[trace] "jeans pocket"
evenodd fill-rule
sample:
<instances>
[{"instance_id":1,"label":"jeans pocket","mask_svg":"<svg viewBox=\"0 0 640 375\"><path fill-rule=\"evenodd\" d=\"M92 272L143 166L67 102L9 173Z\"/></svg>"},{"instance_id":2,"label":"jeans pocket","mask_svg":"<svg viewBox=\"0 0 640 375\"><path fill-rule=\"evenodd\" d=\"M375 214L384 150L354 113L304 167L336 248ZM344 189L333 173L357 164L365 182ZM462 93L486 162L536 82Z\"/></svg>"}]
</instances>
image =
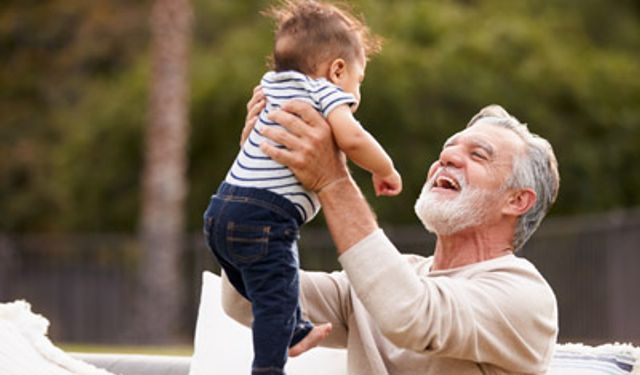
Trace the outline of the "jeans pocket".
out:
<instances>
[{"instance_id":1,"label":"jeans pocket","mask_svg":"<svg viewBox=\"0 0 640 375\"><path fill-rule=\"evenodd\" d=\"M269 241L269 236L271 227L267 225L250 225L238 224L230 221L227 226L227 235L226 239L228 252L234 261L242 263L250 263L259 260L267 254Z\"/></svg>"}]
</instances>

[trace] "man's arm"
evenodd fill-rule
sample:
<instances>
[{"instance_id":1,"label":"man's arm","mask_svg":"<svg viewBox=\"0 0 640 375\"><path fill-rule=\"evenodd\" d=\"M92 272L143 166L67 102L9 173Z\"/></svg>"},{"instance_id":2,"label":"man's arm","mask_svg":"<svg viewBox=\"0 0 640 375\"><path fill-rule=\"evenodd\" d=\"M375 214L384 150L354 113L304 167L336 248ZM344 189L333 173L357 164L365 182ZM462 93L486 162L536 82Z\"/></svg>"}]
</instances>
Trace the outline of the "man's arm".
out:
<instances>
[{"instance_id":1,"label":"man's arm","mask_svg":"<svg viewBox=\"0 0 640 375\"><path fill-rule=\"evenodd\" d=\"M351 313L351 292L347 278L344 273L306 272L300 271L301 303L304 317L315 323L332 323L332 330L329 336L322 342L322 346L345 348L347 344L348 332L347 321ZM222 306L226 314L243 325L250 327L253 320L250 302L237 292L223 272L222 277Z\"/></svg>"},{"instance_id":2,"label":"man's arm","mask_svg":"<svg viewBox=\"0 0 640 375\"><path fill-rule=\"evenodd\" d=\"M362 193L351 177L349 177L333 182L317 193L322 204L326 222L337 249L338 254L342 254L368 235L379 228L374 215Z\"/></svg>"},{"instance_id":3,"label":"man's arm","mask_svg":"<svg viewBox=\"0 0 640 375\"><path fill-rule=\"evenodd\" d=\"M223 270L221 273L221 304L224 311L227 315L239 323L245 326L250 327L252 323L253 319L251 303L240 294L231 283Z\"/></svg>"}]
</instances>

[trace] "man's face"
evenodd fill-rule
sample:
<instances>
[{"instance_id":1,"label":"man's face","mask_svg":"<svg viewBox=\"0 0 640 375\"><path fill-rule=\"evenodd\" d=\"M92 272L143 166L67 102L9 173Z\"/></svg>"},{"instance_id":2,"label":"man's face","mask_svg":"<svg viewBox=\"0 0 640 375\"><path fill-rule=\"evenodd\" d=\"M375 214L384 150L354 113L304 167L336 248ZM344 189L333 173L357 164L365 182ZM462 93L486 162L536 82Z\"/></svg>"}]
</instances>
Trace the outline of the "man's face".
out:
<instances>
[{"instance_id":1,"label":"man's face","mask_svg":"<svg viewBox=\"0 0 640 375\"><path fill-rule=\"evenodd\" d=\"M428 230L441 235L450 235L466 229L483 225L489 225L500 219L502 208L506 202L504 183L511 174L513 157L524 147L522 140L510 130L490 124L477 124L451 137L445 144L439 158L430 168L427 181L415 206L416 213Z\"/></svg>"}]
</instances>

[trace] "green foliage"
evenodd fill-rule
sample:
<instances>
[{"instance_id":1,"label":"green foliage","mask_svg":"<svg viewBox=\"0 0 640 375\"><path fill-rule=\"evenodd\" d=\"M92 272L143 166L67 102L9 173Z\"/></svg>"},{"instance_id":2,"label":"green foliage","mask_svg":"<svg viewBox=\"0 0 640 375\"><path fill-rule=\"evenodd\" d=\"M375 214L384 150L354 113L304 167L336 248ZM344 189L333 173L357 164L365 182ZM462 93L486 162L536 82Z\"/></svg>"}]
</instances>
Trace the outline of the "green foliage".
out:
<instances>
[{"instance_id":1,"label":"green foliage","mask_svg":"<svg viewBox=\"0 0 640 375\"><path fill-rule=\"evenodd\" d=\"M55 123L60 135L59 145L51 153L52 175L56 177L48 182L48 188L55 192L60 211L64 214L57 219L57 226L63 230L95 231L128 230L137 226L136 212L138 208L142 162L143 129L147 113L147 102L148 62L142 59L137 65L112 81L99 81L86 85L83 100L73 107L56 113Z\"/></svg>"},{"instance_id":2,"label":"green foliage","mask_svg":"<svg viewBox=\"0 0 640 375\"><path fill-rule=\"evenodd\" d=\"M562 180L560 197L553 213L573 214L640 205L640 176L635 165L640 156L640 8L635 1L573 0L558 1L454 0L410 1L357 0L352 2L374 31L385 38L383 52L370 61L363 87L363 101L356 117L375 135L390 153L404 178L405 190L398 198L373 198L369 175L353 167L356 177L383 222L415 222L412 208L430 163L435 160L445 139L461 128L484 105L498 102L554 145L560 164ZM5 2L0 8L0 88L0 199L3 211L0 230L135 230L137 219L142 137L146 119L147 62L147 2L65 0L44 2ZM190 193L188 200L189 227L198 228L207 201L237 153L239 136L244 120L246 103L265 68L265 59L272 47L272 24L259 13L270 1L194 0L196 26L192 51L191 92Z\"/></svg>"},{"instance_id":3,"label":"green foliage","mask_svg":"<svg viewBox=\"0 0 640 375\"><path fill-rule=\"evenodd\" d=\"M74 112L76 107L87 107L83 102L90 99L87 93L94 87L122 75L127 75L146 40L145 2L108 1L59 0L42 2L26 1L4 1L0 9L0 139L0 200L2 204L0 230L20 231L78 229L70 223L91 215L100 216L99 211L109 215L110 203L102 202L99 206L82 205L87 202L75 202L74 185L85 184L87 189L93 189L89 176L77 176L73 184L64 186L59 182L64 178L54 165L57 154L78 151L65 145L69 134L74 134L74 129L59 127L60 114ZM78 122L86 125L92 123L93 112L75 113ZM130 90L126 82L121 82L120 92ZM80 203L79 212L66 209ZM127 216L134 216L134 211L129 209ZM121 119L116 116L113 120L117 123ZM110 189L104 185L97 189ZM91 149L96 144L86 145ZM81 159L74 163L85 163ZM144 105L137 109L144 111Z\"/></svg>"},{"instance_id":4,"label":"green foliage","mask_svg":"<svg viewBox=\"0 0 640 375\"><path fill-rule=\"evenodd\" d=\"M575 213L638 205L640 199L630 186L637 186L638 174L632 173L631 161L640 157L640 111L637 105L640 93L640 66L638 62L638 12L610 10L605 2L590 1L582 6L577 3L571 8L562 3L516 2L495 1L451 2L419 2L388 5L378 29L388 38L383 53L371 62L364 88L360 117L389 149L405 178L406 189L401 198L374 203L381 217L412 221L410 205L417 195L430 162L437 158L440 146L448 136L462 128L474 113L487 104L498 103L529 124L531 130L549 139L555 147L563 180L560 198L554 212ZM607 13L607 19L619 26L596 33L594 22L598 13Z\"/></svg>"}]
</instances>

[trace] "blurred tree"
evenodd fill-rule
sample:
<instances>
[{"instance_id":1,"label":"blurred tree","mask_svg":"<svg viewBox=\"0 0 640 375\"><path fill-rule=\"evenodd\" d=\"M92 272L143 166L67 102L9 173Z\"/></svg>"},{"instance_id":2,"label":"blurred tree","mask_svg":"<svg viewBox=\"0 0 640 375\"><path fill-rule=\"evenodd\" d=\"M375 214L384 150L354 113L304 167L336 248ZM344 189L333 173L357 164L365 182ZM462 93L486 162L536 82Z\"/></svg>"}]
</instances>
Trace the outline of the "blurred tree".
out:
<instances>
[{"instance_id":1,"label":"blurred tree","mask_svg":"<svg viewBox=\"0 0 640 375\"><path fill-rule=\"evenodd\" d=\"M151 12L151 57L152 71L150 85L149 120L145 136L145 159L142 180L142 207L140 226L142 253L140 268L140 290L137 301L139 338L149 343L173 343L179 331L185 291L182 290L180 256L184 246L185 220L184 203L188 188L186 177L187 162L188 116L188 60L192 29L192 10L189 0L156 0Z\"/></svg>"},{"instance_id":2,"label":"blurred tree","mask_svg":"<svg viewBox=\"0 0 640 375\"><path fill-rule=\"evenodd\" d=\"M371 203L383 222L400 223L415 222L412 207L425 176L428 162L435 159L446 137L461 129L472 114L488 103L500 103L555 145L563 179L559 202L552 212L566 214L593 212L640 205L640 176L633 163L640 158L640 26L640 9L635 0L620 0L613 6L606 0L522 0L517 2L504 0L352 0L355 9L362 12L373 30L387 39L383 51L370 62L363 88L363 101L356 117L387 147L405 179L405 193L394 199L371 199ZM148 58L147 32L144 28L147 2L59 0L26 3L11 0L0 4L0 123L0 202L4 215L0 215L0 228L10 231L135 230L138 222L144 120ZM272 0L194 0L196 26L193 37L189 118L192 125L188 168L187 227L192 230L200 227L203 207L235 156L247 100L265 68L265 58L272 46L272 25L259 14ZM369 176L353 168L366 195L371 196Z\"/></svg>"},{"instance_id":3,"label":"blurred tree","mask_svg":"<svg viewBox=\"0 0 640 375\"><path fill-rule=\"evenodd\" d=\"M88 2L81 0L52 0L39 2L7 0L0 3L0 124L0 200L1 204L0 229L11 231L45 231L71 229L84 227L96 230L116 227L109 216L96 214L101 205L83 198L104 190L123 190L121 181L98 179L95 184L91 183L96 172L118 164L109 164L94 146L101 143L115 151L122 138L110 137L114 142L103 142L92 127L97 108L101 109L110 104L111 97L105 97L89 111L78 113L78 107L87 107L86 100L93 100L101 82L109 82L133 65L146 43L145 17L147 1L99 0ZM128 84L121 81L118 89L130 98ZM126 132L134 133L126 139L135 139L137 128L128 126ZM129 218L136 206L128 205L127 212ZM137 193L136 188L129 190L135 201ZM84 143L82 151L77 147L81 137ZM121 206L121 200L109 199L116 202L115 208ZM119 117L115 122L132 123ZM94 211L89 215L84 215L83 211ZM128 159L136 162L138 157ZM104 194L98 199L106 200ZM104 134L104 128L97 131ZM70 143L76 146L67 148Z\"/></svg>"}]
</instances>

